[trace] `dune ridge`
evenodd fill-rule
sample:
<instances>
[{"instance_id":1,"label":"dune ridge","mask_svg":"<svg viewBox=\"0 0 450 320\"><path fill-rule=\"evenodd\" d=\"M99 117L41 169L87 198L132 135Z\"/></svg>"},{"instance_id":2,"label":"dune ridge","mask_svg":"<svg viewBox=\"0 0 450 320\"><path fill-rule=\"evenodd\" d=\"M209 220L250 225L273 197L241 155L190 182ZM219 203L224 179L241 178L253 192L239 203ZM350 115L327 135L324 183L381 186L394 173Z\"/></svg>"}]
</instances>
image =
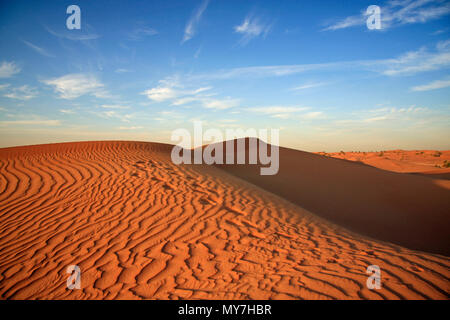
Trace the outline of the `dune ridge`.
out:
<instances>
[{"instance_id":1,"label":"dune ridge","mask_svg":"<svg viewBox=\"0 0 450 320\"><path fill-rule=\"evenodd\" d=\"M450 238L448 234L450 227L450 184L448 180L432 179L433 175L407 174L387 171L359 162L332 158L321 155L280 147L279 152L280 161L278 174L270 176L260 175L259 166L249 165L217 165L221 169L278 195L326 219L357 232L380 240L392 242L413 249L442 254L450 256Z\"/></svg>"},{"instance_id":2,"label":"dune ridge","mask_svg":"<svg viewBox=\"0 0 450 320\"><path fill-rule=\"evenodd\" d=\"M318 216L293 203L214 166L200 165L174 165L170 160L171 146L154 143L108 141L57 144L0 149L0 298L5 299L449 299L450 258L441 255L422 252L375 240L349 231ZM366 267L373 264L379 265L382 271L382 290L366 289ZM66 289L67 267L73 263L81 268L81 290Z\"/></svg>"}]
</instances>

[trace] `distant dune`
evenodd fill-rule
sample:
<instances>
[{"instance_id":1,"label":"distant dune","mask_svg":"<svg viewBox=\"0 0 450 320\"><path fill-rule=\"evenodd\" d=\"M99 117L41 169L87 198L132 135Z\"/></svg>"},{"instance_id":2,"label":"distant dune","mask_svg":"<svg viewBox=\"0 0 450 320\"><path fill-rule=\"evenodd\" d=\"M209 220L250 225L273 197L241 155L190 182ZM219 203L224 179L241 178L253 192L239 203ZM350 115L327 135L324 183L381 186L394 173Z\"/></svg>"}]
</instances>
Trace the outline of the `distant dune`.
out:
<instances>
[{"instance_id":1,"label":"distant dune","mask_svg":"<svg viewBox=\"0 0 450 320\"><path fill-rule=\"evenodd\" d=\"M395 172L410 173L419 173L447 175L450 174L450 150L443 151L433 150L388 150L390 151L367 152L344 152L344 151L333 153L320 152L317 154L328 156L335 158L343 159L360 162L382 169ZM444 163L449 162L447 166Z\"/></svg>"},{"instance_id":2,"label":"distant dune","mask_svg":"<svg viewBox=\"0 0 450 320\"><path fill-rule=\"evenodd\" d=\"M280 170L277 176L259 176L257 166L174 165L169 157L172 146L156 143L111 141L54 144L0 149L0 298L8 299L448 299L450 271L449 246L449 189L429 177L389 172L358 163L284 148L280 149ZM366 269L370 264L381 267L382 286L381 290L368 290ZM68 265L78 265L81 270L81 290L66 289Z\"/></svg>"}]
</instances>

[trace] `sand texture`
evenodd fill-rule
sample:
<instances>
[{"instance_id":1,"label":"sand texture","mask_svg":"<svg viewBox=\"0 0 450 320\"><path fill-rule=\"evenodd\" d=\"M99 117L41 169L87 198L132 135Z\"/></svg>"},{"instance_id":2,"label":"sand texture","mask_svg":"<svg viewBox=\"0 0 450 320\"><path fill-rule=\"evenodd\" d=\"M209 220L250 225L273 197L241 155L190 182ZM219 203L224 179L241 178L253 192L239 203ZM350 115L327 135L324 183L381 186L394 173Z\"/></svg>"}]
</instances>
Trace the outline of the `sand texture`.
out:
<instances>
[{"instance_id":1,"label":"sand texture","mask_svg":"<svg viewBox=\"0 0 450 320\"><path fill-rule=\"evenodd\" d=\"M275 176L260 177L256 167L239 166L175 165L170 160L171 146L154 143L113 141L54 144L0 149L0 299L448 299L450 294L449 223L449 189L437 179L416 175L390 172L359 163L284 148L280 150L280 173ZM366 269L370 264L381 267L382 286L381 290L368 290ZM81 272L81 290L69 290L66 286L68 265L79 265Z\"/></svg>"}]
</instances>

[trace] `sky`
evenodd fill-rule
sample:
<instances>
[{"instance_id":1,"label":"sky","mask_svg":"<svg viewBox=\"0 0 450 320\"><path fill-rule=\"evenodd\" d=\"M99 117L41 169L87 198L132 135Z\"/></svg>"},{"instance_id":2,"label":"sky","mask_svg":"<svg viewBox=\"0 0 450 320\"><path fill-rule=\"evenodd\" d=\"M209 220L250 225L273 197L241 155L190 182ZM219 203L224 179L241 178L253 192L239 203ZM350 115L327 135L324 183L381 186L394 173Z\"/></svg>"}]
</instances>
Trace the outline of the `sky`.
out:
<instances>
[{"instance_id":1,"label":"sky","mask_svg":"<svg viewBox=\"0 0 450 320\"><path fill-rule=\"evenodd\" d=\"M171 143L171 133L180 127L193 131L193 121L202 121L203 128L232 129L280 129L280 146L309 151L372 151L394 149L450 149L450 1L438 0L343 1L333 0L309 1L249 1L219 0L139 1L43 1L1 0L0 8L0 147L71 141L102 140L133 140ZM380 7L381 29L368 29L366 9L373 4ZM80 7L80 29L68 29L67 22L73 12L66 13L70 4Z\"/></svg>"}]
</instances>

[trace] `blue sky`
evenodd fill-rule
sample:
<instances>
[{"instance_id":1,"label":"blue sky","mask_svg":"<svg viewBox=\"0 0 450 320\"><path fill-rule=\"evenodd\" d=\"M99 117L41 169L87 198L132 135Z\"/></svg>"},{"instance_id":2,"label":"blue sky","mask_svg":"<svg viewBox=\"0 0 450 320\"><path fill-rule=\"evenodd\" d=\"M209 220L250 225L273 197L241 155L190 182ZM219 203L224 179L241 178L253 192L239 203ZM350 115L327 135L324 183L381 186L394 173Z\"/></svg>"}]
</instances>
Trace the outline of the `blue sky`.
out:
<instances>
[{"instance_id":1,"label":"blue sky","mask_svg":"<svg viewBox=\"0 0 450 320\"><path fill-rule=\"evenodd\" d=\"M413 149L450 149L450 1L432 0L352 1L247 1L216 0L150 1L17 1L0 2L0 147L68 141L116 139L165 142L170 143L171 132L178 128L192 129L192 121L201 120L205 128L280 128L280 145L310 151ZM365 12L370 4L381 7L381 30L368 30ZM81 30L69 30L66 26L67 6L77 4L81 11Z\"/></svg>"}]
</instances>

